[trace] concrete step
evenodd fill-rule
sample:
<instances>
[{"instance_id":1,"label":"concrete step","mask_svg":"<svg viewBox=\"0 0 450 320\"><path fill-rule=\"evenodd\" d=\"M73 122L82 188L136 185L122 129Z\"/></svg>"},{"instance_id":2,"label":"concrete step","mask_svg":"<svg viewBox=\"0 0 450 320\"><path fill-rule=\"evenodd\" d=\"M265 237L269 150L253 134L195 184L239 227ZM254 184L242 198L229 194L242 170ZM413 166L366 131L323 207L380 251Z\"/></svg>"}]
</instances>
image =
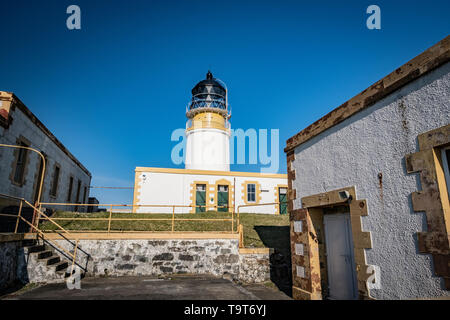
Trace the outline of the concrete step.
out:
<instances>
[{"instance_id":1,"label":"concrete step","mask_svg":"<svg viewBox=\"0 0 450 320\"><path fill-rule=\"evenodd\" d=\"M22 246L25 247L29 247L33 246L37 244L37 241L33 239L26 239L28 240L23 240L22 242Z\"/></svg>"},{"instance_id":2,"label":"concrete step","mask_svg":"<svg viewBox=\"0 0 450 320\"><path fill-rule=\"evenodd\" d=\"M68 262L66 261L62 261L58 263L55 265L55 269L59 274L59 271L64 271L66 270L68 266Z\"/></svg>"},{"instance_id":3,"label":"concrete step","mask_svg":"<svg viewBox=\"0 0 450 320\"><path fill-rule=\"evenodd\" d=\"M45 245L32 245L34 246L27 247L28 254L29 253L33 253L45 251L46 249Z\"/></svg>"},{"instance_id":4,"label":"concrete step","mask_svg":"<svg viewBox=\"0 0 450 320\"><path fill-rule=\"evenodd\" d=\"M38 253L38 259L46 259L52 256L53 255L53 251L51 250L44 250L46 251L42 251Z\"/></svg>"},{"instance_id":5,"label":"concrete step","mask_svg":"<svg viewBox=\"0 0 450 320\"><path fill-rule=\"evenodd\" d=\"M54 265L60 262L61 261L59 256L55 255L54 255L52 256L51 256L45 260L44 260L46 265L49 266Z\"/></svg>"}]
</instances>

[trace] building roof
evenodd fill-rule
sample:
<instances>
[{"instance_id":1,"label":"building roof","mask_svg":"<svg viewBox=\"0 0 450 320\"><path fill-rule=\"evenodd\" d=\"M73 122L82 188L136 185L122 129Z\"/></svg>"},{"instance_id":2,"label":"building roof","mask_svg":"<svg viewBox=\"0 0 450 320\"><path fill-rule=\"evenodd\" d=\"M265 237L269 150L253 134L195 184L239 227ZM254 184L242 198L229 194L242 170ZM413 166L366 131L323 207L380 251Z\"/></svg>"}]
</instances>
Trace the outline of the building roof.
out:
<instances>
[{"instance_id":1,"label":"building roof","mask_svg":"<svg viewBox=\"0 0 450 320\"><path fill-rule=\"evenodd\" d=\"M75 156L61 143L41 121L35 116L15 94L11 92L0 91L0 101L10 101L12 106L8 109L2 108L0 106L0 124L7 129L11 121L10 112L10 108L17 107L54 143L77 165L90 177L92 177L91 173L87 170Z\"/></svg>"},{"instance_id":2,"label":"building roof","mask_svg":"<svg viewBox=\"0 0 450 320\"><path fill-rule=\"evenodd\" d=\"M136 167L134 172L145 172L160 173L183 174L206 175L224 176L243 177L275 178L287 179L287 174L264 173L256 172L248 172L228 171L206 170L189 169L175 168L169 168L147 167Z\"/></svg>"},{"instance_id":3,"label":"building roof","mask_svg":"<svg viewBox=\"0 0 450 320\"><path fill-rule=\"evenodd\" d=\"M293 136L287 140L284 151L288 153L300 145L357 113L371 106L395 91L440 66L450 61L450 35L442 40L388 75L375 83L360 93Z\"/></svg>"}]
</instances>

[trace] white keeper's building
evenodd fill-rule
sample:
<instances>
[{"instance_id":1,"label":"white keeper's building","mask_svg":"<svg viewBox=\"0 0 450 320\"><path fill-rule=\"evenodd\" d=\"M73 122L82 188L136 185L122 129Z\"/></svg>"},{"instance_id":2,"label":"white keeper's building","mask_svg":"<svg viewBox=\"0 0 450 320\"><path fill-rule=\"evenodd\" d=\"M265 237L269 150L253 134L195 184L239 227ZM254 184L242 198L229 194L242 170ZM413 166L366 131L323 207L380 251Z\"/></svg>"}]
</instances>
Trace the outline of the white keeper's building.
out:
<instances>
[{"instance_id":1,"label":"white keeper's building","mask_svg":"<svg viewBox=\"0 0 450 320\"><path fill-rule=\"evenodd\" d=\"M228 108L226 87L220 80L213 78L212 72L208 72L205 80L200 81L192 90L192 98L187 111L185 169L137 167L135 171L135 183L133 205L133 211L141 213L171 213L173 209L168 207L149 207L141 205L170 205L187 206L176 208L176 213L215 211L231 211L242 205L255 205L269 203L279 203L281 204L241 207L240 212L264 213L269 214L285 214L287 210L287 174L271 174L252 172L230 172L230 141L231 133L229 120L231 115Z\"/></svg>"}]
</instances>

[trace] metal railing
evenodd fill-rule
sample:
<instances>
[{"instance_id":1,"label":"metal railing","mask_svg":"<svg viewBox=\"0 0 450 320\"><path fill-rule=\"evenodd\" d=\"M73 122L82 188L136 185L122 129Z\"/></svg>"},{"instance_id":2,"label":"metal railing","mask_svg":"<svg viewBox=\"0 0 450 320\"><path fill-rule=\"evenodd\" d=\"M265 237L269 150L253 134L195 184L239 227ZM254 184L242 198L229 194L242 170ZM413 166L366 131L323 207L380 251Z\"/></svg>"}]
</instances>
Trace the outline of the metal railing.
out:
<instances>
[{"instance_id":1,"label":"metal railing","mask_svg":"<svg viewBox=\"0 0 450 320\"><path fill-rule=\"evenodd\" d=\"M210 230L206 232L222 232L234 234L239 234L239 246L244 247L244 230L240 216L242 208L264 206L279 206L280 202L238 205L235 213L235 206L203 205L158 205L154 204L150 205L116 204L90 204L68 203L40 203L39 209L34 207L28 202L21 198L11 197L21 201L15 229L16 233L23 202L33 208L39 213L36 222L36 227L27 221L24 221L43 237L49 232L67 235L73 239L76 239L75 248L73 254L61 248L59 248L72 257L72 267L75 262L78 245L78 238L74 234L82 232L101 232L109 234L115 232L159 232L154 230L114 230L111 226L114 221L139 221L143 222L154 221L170 221L170 233L185 232L187 230L175 231L176 222L186 221L197 222L229 222L230 224L228 231L218 230ZM109 211L103 211L108 217L90 217L85 214L78 212L72 212L76 216L68 217L50 217L44 213L43 206L47 208L50 206L61 207L74 206L78 207L83 206L87 207L91 206L96 207L109 207ZM221 213L230 214L230 218L175 218L179 214L188 214L184 212L175 213L177 209L185 208L194 209L199 207L204 209L203 213L212 208L216 209L225 208L229 210ZM93 229L82 229L68 230L55 221L100 221L107 222L107 226L105 230ZM137 208L170 208L172 217L164 218L157 217L153 218L145 217L140 218L136 217L113 217L117 214L158 214L170 214L170 213L135 212ZM38 228L41 221L49 221L53 227L58 227L55 229ZM131 212L113 212L113 208L131 208ZM196 232L205 232L201 231L196 230Z\"/></svg>"},{"instance_id":2,"label":"metal railing","mask_svg":"<svg viewBox=\"0 0 450 320\"><path fill-rule=\"evenodd\" d=\"M2 194L0 192L0 197L17 201L19 201L18 211L17 215L12 214L0 213L0 216L12 218L16 218L14 233L18 233L19 222L22 221L28 225L32 231L36 232L38 237L41 237L42 240L48 243L52 246L58 249L71 258L71 271L73 274L73 269L76 262L77 253L78 249L79 239L73 235L59 224L53 219L48 216L43 212L39 209L34 206L29 202L23 198ZM44 231L38 228L38 222L40 217L43 217L61 230L60 235L62 239L67 241L74 246L73 253L60 246L54 241L46 239ZM30 222L21 215L24 209L24 204L32 209L39 214L39 218L37 219L37 223ZM68 240L70 239L75 239L75 244Z\"/></svg>"},{"instance_id":3,"label":"metal railing","mask_svg":"<svg viewBox=\"0 0 450 320\"><path fill-rule=\"evenodd\" d=\"M73 212L79 217L53 217L52 220L57 221L102 221L107 222L106 230L91 230L87 229L79 230L70 230L70 232L104 232L108 233L115 232L111 227L112 222L117 221L161 221L170 222L170 232L187 232L185 231L176 231L175 226L177 222L185 221L200 222L229 222L230 224L229 231L224 231L227 233L237 233L238 231L234 207L214 205L158 205L143 205L121 204L89 204L67 203L40 203L40 207L42 212L42 206L48 207L49 206L66 206L78 206L76 207L85 206L106 207L110 210L105 212L109 217L87 217L86 214L81 214L78 212ZM187 208L193 209L201 207L206 210L198 213L207 213L208 209L215 208L217 212L220 207L231 211L221 212L219 214L230 214L230 218L176 218L177 215L182 214L187 214L192 212L176 212L176 209ZM112 216L118 214L159 214L171 214L171 218L150 218L124 217L116 218ZM170 208L171 212L162 213L146 212L134 212L137 208ZM132 208L131 212L113 212L113 208ZM146 230L142 231L134 230L126 230L126 232L156 232L153 230ZM37 221L46 220L48 219L45 217L38 216ZM225 232L222 230L216 230L214 231L207 231L210 232ZM43 230L47 231L57 232L57 230Z\"/></svg>"}]
</instances>

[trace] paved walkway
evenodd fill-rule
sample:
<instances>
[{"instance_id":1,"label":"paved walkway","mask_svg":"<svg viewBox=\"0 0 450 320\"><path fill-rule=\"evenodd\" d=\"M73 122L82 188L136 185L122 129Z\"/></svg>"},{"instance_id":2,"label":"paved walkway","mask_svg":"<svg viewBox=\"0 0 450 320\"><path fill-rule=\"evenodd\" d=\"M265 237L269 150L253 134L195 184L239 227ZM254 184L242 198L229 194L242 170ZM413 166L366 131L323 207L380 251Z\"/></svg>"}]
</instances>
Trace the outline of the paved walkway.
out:
<instances>
[{"instance_id":1,"label":"paved walkway","mask_svg":"<svg viewBox=\"0 0 450 320\"><path fill-rule=\"evenodd\" d=\"M170 278L138 277L100 278L86 278L81 281L81 290L68 290L65 284L50 284L41 286L24 292L19 294L12 294L2 297L4 299L14 299L25 300L32 299L44 300L49 299L62 300L66 299L105 300L113 299L124 300L130 299L147 300L269 300L288 300L292 299L280 291L260 285L254 285L242 286L225 279L216 278L211 276L198 276L191 275L187 276L174 276Z\"/></svg>"}]
</instances>

